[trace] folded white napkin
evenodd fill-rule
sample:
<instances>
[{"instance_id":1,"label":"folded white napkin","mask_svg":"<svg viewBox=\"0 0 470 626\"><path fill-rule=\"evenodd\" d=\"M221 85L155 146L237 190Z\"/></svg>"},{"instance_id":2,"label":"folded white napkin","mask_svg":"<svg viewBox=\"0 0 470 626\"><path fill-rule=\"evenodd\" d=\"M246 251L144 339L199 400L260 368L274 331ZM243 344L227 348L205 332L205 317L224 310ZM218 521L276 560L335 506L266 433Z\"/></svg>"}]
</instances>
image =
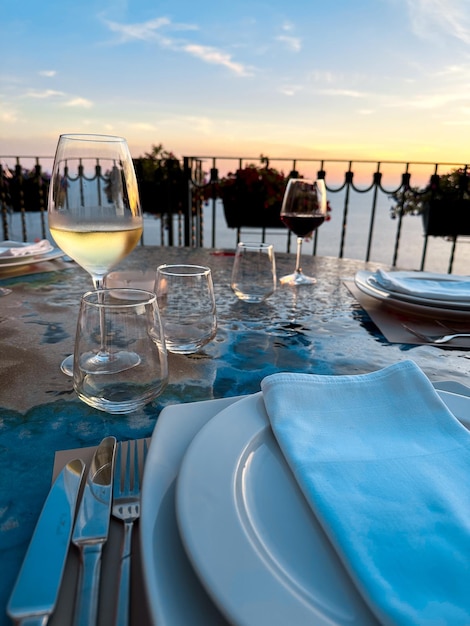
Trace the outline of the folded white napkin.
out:
<instances>
[{"instance_id":1,"label":"folded white napkin","mask_svg":"<svg viewBox=\"0 0 470 626\"><path fill-rule=\"evenodd\" d=\"M451 300L465 302L470 302L470 277L448 274L441 274L429 272L407 271L393 271L389 272L379 269L372 275L378 285L394 292L436 299L437 300Z\"/></svg>"},{"instance_id":2,"label":"folded white napkin","mask_svg":"<svg viewBox=\"0 0 470 626\"><path fill-rule=\"evenodd\" d=\"M331 376L300 374L273 374L261 381L264 401L277 441L305 496L359 590L382 624L435 625L469 626L470 617L470 434L447 409L422 371L410 360L365 375Z\"/></svg>"},{"instance_id":3,"label":"folded white napkin","mask_svg":"<svg viewBox=\"0 0 470 626\"><path fill-rule=\"evenodd\" d=\"M12 257L19 257L29 255L43 254L48 252L54 248L49 241L44 239L32 244L24 245L20 242L8 241L4 241L0 243L0 257L5 256Z\"/></svg>"}]
</instances>

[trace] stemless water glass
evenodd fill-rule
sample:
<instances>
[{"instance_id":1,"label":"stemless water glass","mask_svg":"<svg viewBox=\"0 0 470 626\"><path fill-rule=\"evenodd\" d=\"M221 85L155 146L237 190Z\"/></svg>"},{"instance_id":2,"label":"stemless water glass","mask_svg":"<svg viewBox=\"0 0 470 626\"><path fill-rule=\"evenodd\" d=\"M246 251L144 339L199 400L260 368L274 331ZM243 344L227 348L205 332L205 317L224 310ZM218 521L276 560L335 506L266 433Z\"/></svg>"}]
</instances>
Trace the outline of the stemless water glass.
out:
<instances>
[{"instance_id":1,"label":"stemless water glass","mask_svg":"<svg viewBox=\"0 0 470 626\"><path fill-rule=\"evenodd\" d=\"M205 345L215 336L217 327L216 308L211 271L209 267L190 265L162 265L157 268L156 291L158 304L164 329L167 348L170 353L188 354L196 352Z\"/></svg>"},{"instance_id":2,"label":"stemless water glass","mask_svg":"<svg viewBox=\"0 0 470 626\"><path fill-rule=\"evenodd\" d=\"M327 206L326 187L323 179L290 179L287 185L283 200L280 216L282 221L297 237L296 267L294 273L283 277L279 280L282 284L295 285L315 284L316 279L303 274L301 266L301 253L303 238L309 235L322 224L327 216Z\"/></svg>"},{"instance_id":3,"label":"stemless water glass","mask_svg":"<svg viewBox=\"0 0 470 626\"><path fill-rule=\"evenodd\" d=\"M81 300L74 353L74 388L80 399L98 409L111 413L129 413L145 405L159 395L166 386L168 375L166 346L155 294L144 290L122 288L93 291L86 293Z\"/></svg>"},{"instance_id":4,"label":"stemless water glass","mask_svg":"<svg viewBox=\"0 0 470 626\"><path fill-rule=\"evenodd\" d=\"M51 234L59 247L91 275L95 289L104 288L103 280L112 267L132 251L142 236L143 222L135 171L125 138L103 135L64 134L59 138L54 161L48 201L48 221ZM67 357L60 367L67 375L72 375L73 357Z\"/></svg>"},{"instance_id":5,"label":"stemless water glass","mask_svg":"<svg viewBox=\"0 0 470 626\"><path fill-rule=\"evenodd\" d=\"M260 303L273 294L276 288L276 270L273 244L263 243L248 243L238 242L232 273L231 284L232 289L239 299L251 303Z\"/></svg>"}]
</instances>

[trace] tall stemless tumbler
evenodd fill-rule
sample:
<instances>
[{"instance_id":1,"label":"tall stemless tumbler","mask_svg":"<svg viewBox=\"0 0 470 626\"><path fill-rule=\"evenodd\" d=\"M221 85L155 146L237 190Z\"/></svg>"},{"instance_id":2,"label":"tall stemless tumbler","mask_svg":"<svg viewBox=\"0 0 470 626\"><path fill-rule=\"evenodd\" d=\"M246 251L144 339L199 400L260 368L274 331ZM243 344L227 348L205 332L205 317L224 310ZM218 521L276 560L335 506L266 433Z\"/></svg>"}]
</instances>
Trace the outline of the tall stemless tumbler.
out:
<instances>
[{"instance_id":1,"label":"tall stemless tumbler","mask_svg":"<svg viewBox=\"0 0 470 626\"><path fill-rule=\"evenodd\" d=\"M192 265L162 265L157 268L156 291L158 304L163 324L167 348L169 352L181 354L188 354L197 352L215 336L217 327L216 306L211 271L208 267Z\"/></svg>"},{"instance_id":2,"label":"tall stemless tumbler","mask_svg":"<svg viewBox=\"0 0 470 626\"><path fill-rule=\"evenodd\" d=\"M81 299L74 354L74 388L80 399L98 409L111 413L129 413L149 403L163 391L168 379L167 352L155 294L144 290L119 288L100 290L86 293Z\"/></svg>"}]
</instances>

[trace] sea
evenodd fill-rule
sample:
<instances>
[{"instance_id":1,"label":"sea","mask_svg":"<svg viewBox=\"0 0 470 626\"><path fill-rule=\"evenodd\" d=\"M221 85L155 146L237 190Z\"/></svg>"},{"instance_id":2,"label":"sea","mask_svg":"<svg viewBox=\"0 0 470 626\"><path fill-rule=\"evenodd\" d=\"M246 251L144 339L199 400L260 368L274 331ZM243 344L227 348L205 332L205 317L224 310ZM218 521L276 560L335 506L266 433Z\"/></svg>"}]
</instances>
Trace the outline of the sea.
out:
<instances>
[{"instance_id":1,"label":"sea","mask_svg":"<svg viewBox=\"0 0 470 626\"><path fill-rule=\"evenodd\" d=\"M344 230L345 236L342 257L347 258L365 260L369 234L371 206L363 197L357 198L353 197L348 205L347 226L343 229L343 204L340 199L332 201L331 219L318 228L316 255L340 257L341 236ZM391 265L394 257L394 245L398 222L390 217L390 202L384 199L379 202L376 210L369 261ZM400 269L421 269L424 241L422 221L419 216L408 215L403 218L396 267ZM213 215L212 206L205 206L204 211L202 246L230 250L236 249L237 241L237 231L226 226L222 203L217 201ZM453 246L453 241L442 237L428 237L424 269L428 271L443 273L449 272ZM455 246L451 271L456 274L465 275L470 274L470 237L459 237ZM160 221L152 215L144 215L144 240L147 245L160 245ZM265 233L265 241L273 244L275 252L284 252L288 250L288 231L283 229L271 229ZM42 237L40 213L27 212L25 216L28 241L34 241ZM13 240L22 240L21 216L17 213L8 214L9 238ZM248 241L261 240L261 230L245 229L241 231L241 240ZM303 241L302 254L313 254L313 241ZM290 242L290 252L294 253L296 244L293 235ZM47 228L45 237L54 242ZM212 239L213 228L215 233L215 243Z\"/></svg>"}]
</instances>

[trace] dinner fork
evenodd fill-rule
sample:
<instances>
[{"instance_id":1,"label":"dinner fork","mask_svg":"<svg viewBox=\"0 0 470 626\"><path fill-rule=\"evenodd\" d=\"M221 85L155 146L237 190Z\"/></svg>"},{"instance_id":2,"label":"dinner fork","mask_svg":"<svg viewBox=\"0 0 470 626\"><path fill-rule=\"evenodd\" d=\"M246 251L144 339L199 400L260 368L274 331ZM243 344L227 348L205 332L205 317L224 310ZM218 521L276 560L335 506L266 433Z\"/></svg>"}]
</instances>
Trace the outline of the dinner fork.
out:
<instances>
[{"instance_id":1,"label":"dinner fork","mask_svg":"<svg viewBox=\"0 0 470 626\"><path fill-rule=\"evenodd\" d=\"M456 333L444 335L426 335L420 332L415 330L403 323L402 322L402 326L407 330L422 340L432 344L443 344L448 342L456 338L465 337L470 338L470 333Z\"/></svg>"},{"instance_id":2,"label":"dinner fork","mask_svg":"<svg viewBox=\"0 0 470 626\"><path fill-rule=\"evenodd\" d=\"M119 444L116 451L113 492L112 515L124 523L124 533L121 552L121 558L118 599L116 607L115 624L121 626L127 626L129 622L129 612L130 570L132 534L134 523L140 516L140 510L141 492L140 488L141 478L141 471L139 467L139 447L138 442L134 440L133 445L129 441L127 448L123 485L121 485L123 457L123 443ZM143 470L147 453L147 441L143 440L141 465ZM133 448L133 453L131 456L131 448ZM130 461L133 456L133 462Z\"/></svg>"}]
</instances>

